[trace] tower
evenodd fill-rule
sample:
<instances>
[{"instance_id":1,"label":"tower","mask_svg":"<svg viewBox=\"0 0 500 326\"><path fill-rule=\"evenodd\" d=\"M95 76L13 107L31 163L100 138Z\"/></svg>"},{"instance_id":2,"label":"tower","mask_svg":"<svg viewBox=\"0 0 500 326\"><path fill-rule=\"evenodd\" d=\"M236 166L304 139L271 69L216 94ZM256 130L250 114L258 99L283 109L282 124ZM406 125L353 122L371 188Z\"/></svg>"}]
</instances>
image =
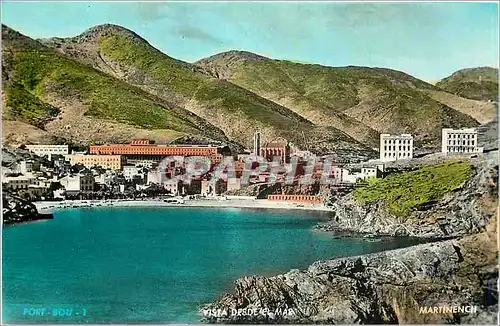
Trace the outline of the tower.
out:
<instances>
[{"instance_id":1,"label":"tower","mask_svg":"<svg viewBox=\"0 0 500 326\"><path fill-rule=\"evenodd\" d=\"M253 152L255 156L257 156L261 155L260 150L261 152L261 135L260 131L256 131L254 135L253 146Z\"/></svg>"}]
</instances>

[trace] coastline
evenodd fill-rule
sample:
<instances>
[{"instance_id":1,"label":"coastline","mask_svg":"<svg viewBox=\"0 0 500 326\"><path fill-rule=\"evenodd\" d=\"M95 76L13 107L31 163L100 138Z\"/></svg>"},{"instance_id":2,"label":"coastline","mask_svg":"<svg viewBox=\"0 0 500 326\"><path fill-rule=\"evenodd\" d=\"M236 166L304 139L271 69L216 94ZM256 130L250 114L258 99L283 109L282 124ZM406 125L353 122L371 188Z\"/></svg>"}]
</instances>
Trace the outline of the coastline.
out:
<instances>
[{"instance_id":1,"label":"coastline","mask_svg":"<svg viewBox=\"0 0 500 326\"><path fill-rule=\"evenodd\" d=\"M491 279L495 285L498 279L498 267L496 263L498 258L496 223L494 218L484 231L461 238L421 244L369 254L316 261L304 269L293 269L285 273L271 276L254 275L242 277L236 280L232 289L224 292L215 301L199 305L200 322L211 324L364 324L370 323L431 324L447 324L455 320L467 324L497 324L498 305L483 300L485 296L494 296L495 290L484 286ZM439 314L433 313L421 313L421 307L474 307L476 313Z\"/></svg>"},{"instance_id":2,"label":"coastline","mask_svg":"<svg viewBox=\"0 0 500 326\"><path fill-rule=\"evenodd\" d=\"M223 200L218 198L185 200L183 204L173 203L167 203L160 199L130 200L75 200L53 201L44 201L32 202L40 213L53 213L55 210L73 208L113 207L195 207L218 208L241 208L264 209L291 209L332 212L332 209L321 204L299 204L295 203L270 201L266 199L251 199L246 197L242 198L234 198Z\"/></svg>"}]
</instances>

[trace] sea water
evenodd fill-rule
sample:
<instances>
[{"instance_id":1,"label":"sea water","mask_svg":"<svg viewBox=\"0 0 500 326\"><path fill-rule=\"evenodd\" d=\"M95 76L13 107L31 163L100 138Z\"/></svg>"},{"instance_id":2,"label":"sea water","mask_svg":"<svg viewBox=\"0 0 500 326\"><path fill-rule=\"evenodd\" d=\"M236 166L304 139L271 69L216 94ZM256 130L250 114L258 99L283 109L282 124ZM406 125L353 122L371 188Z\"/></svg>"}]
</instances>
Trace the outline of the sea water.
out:
<instances>
[{"instance_id":1,"label":"sea water","mask_svg":"<svg viewBox=\"0 0 500 326\"><path fill-rule=\"evenodd\" d=\"M201 304L213 301L224 292L232 290L232 282L239 277L257 274L270 276L296 268L305 268L314 261L368 253L411 245L416 240L404 239L385 239L376 243L354 238L336 238L329 234L311 231L313 225L328 218L328 213L299 210L244 209L228 208L115 208L71 209L56 211L52 220L34 222L7 227L3 231L3 323L199 323L198 309Z\"/></svg>"}]
</instances>

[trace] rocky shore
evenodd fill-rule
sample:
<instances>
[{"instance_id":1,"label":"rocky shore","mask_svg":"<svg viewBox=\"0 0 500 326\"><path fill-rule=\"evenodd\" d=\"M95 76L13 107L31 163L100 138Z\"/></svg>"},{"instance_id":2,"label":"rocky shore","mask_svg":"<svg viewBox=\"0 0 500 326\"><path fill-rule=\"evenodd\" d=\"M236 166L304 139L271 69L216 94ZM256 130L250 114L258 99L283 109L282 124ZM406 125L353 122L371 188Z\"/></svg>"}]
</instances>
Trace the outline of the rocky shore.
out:
<instances>
[{"instance_id":1,"label":"rocky shore","mask_svg":"<svg viewBox=\"0 0 500 326\"><path fill-rule=\"evenodd\" d=\"M199 307L202 322L248 324L260 323L275 324L349 324L369 323L466 324L497 324L498 305L498 245L497 241L498 187L498 151L471 161L473 167L471 177L462 185L437 201L427 203L403 219L389 214L381 204L359 205L348 195L334 202L332 219L315 229L324 231L372 236L390 235L423 237L440 241L385 252L318 262L314 263L305 270L292 270L287 273L270 277L256 276L244 277L236 280L234 290L221 296L217 301Z\"/></svg>"},{"instance_id":2,"label":"rocky shore","mask_svg":"<svg viewBox=\"0 0 500 326\"><path fill-rule=\"evenodd\" d=\"M493 220L487 231L457 240L449 240L367 255L316 262L304 271L292 270L285 274L270 277L252 276L236 280L234 292L226 294L214 303L203 306L200 310L203 322L213 323L282 323L286 324L305 323L344 324L373 323L471 323L496 324L496 315L498 270L497 264L496 224ZM434 313L428 311L435 307L448 307L456 312ZM473 309L473 313L459 312L466 307Z\"/></svg>"},{"instance_id":3,"label":"rocky shore","mask_svg":"<svg viewBox=\"0 0 500 326\"><path fill-rule=\"evenodd\" d=\"M478 159L470 161L473 167L470 179L459 188L447 194L440 201L430 202L411 213L408 217L401 218L388 213L382 203L366 204L358 204L350 194L332 202L333 217L330 221L316 226L316 230L338 233L356 233L366 235L412 236L416 237L449 239L479 232L484 229L495 213L498 173L498 150Z\"/></svg>"},{"instance_id":4,"label":"rocky shore","mask_svg":"<svg viewBox=\"0 0 500 326\"><path fill-rule=\"evenodd\" d=\"M3 204L3 208L2 217L4 226L22 223L32 221L40 220L53 219L53 214L48 214L40 213L34 204L21 198L12 195L4 191L2 195Z\"/></svg>"}]
</instances>

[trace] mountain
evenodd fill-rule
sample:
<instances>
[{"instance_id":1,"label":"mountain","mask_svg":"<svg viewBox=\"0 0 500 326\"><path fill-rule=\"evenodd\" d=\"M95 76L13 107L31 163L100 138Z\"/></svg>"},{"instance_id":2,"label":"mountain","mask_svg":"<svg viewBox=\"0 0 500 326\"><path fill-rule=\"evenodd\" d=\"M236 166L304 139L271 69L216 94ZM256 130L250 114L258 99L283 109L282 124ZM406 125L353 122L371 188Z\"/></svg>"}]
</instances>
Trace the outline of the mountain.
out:
<instances>
[{"instance_id":1,"label":"mountain","mask_svg":"<svg viewBox=\"0 0 500 326\"><path fill-rule=\"evenodd\" d=\"M380 68L354 67L330 67L271 59L247 52L233 51L219 54L192 64L171 57L161 52L136 33L117 25L105 24L96 26L75 37L34 40L2 25L3 45L2 74L4 110L3 137L5 143L68 141L83 145L98 142L123 142L135 137L151 138L155 140L196 139L229 143L238 146L252 147L253 133L260 130L266 140L286 138L302 149L308 149L319 154L335 153L340 156L375 157L380 133L411 133L415 135L417 146L439 147L442 127L471 127L491 120L488 115L492 109L483 102L464 99L399 71Z\"/></svg>"},{"instance_id":2,"label":"mountain","mask_svg":"<svg viewBox=\"0 0 500 326\"><path fill-rule=\"evenodd\" d=\"M86 144L102 141L123 141L134 135L143 134L167 139L183 135L193 135L221 140L228 140L223 132L199 117L181 107L172 105L149 93L109 75L71 59L7 27L2 25L2 73L3 92L2 96L5 106L3 113L3 131L4 141L13 142L26 140L18 137L21 130L31 134L35 131L41 135L39 141L54 138L61 138L67 141Z\"/></svg>"},{"instance_id":3,"label":"mountain","mask_svg":"<svg viewBox=\"0 0 500 326\"><path fill-rule=\"evenodd\" d=\"M418 145L431 144L435 146L440 142L441 127L454 127L477 126L477 121L469 116L431 98L425 91L436 90L434 86L401 72L388 69L349 66L345 67L330 67L313 64L305 64L282 60L274 60L243 51L230 51L199 60L196 64L200 67L211 72L214 76L248 89L262 96L285 106L302 115L318 125L335 126L356 139L371 146L378 146L378 133L414 133Z\"/></svg>"},{"instance_id":4,"label":"mountain","mask_svg":"<svg viewBox=\"0 0 500 326\"><path fill-rule=\"evenodd\" d=\"M173 58L159 51L138 35L120 26L107 24L93 27L77 37L63 39L55 38L40 41L44 44L55 49L65 56L110 75L153 95L172 106L179 106L199 116L222 130L228 138L248 147L252 145L253 134L259 129L266 140L272 140L282 136L303 148L309 148L319 153L338 152L362 152L373 157L375 153L369 148L333 126L317 125L286 107L264 98L244 88L227 81L215 78L199 67Z\"/></svg>"},{"instance_id":5,"label":"mountain","mask_svg":"<svg viewBox=\"0 0 500 326\"><path fill-rule=\"evenodd\" d=\"M469 99L485 101L491 101L498 102L499 91L498 78L498 69L490 67L479 67L477 68L469 68L458 70L450 76L443 79L436 84L436 86L450 93L458 95Z\"/></svg>"}]
</instances>

